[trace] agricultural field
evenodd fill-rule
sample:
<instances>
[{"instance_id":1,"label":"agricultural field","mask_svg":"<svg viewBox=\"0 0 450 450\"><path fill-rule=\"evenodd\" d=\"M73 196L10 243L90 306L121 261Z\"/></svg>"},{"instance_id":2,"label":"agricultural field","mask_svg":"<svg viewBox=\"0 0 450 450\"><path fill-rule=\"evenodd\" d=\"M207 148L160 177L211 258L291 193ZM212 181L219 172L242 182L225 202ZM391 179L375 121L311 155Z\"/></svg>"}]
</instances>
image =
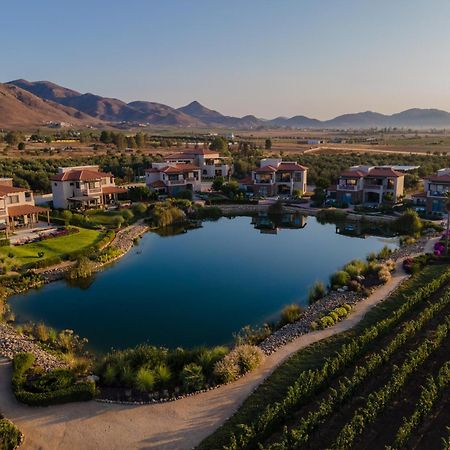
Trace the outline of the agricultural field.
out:
<instances>
[{"instance_id":1,"label":"agricultural field","mask_svg":"<svg viewBox=\"0 0 450 450\"><path fill-rule=\"evenodd\" d=\"M244 403L234 416L199 446L199 450L224 449L250 449L261 448L274 450L299 448L316 449L347 449L402 448L435 449L444 448L444 440L448 438L448 418L450 414L449 386L450 380L450 271L447 265L430 266L406 282L385 301L370 311L355 328L317 343L297 353L275 371Z\"/></svg>"}]
</instances>

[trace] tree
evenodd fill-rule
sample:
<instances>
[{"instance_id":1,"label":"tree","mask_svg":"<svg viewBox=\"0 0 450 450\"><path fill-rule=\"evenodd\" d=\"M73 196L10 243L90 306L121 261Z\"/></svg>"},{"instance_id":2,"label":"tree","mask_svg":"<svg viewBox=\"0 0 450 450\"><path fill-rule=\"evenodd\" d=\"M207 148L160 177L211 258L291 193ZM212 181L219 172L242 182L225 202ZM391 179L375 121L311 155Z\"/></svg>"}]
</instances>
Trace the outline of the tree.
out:
<instances>
[{"instance_id":1,"label":"tree","mask_svg":"<svg viewBox=\"0 0 450 450\"><path fill-rule=\"evenodd\" d=\"M24 137L22 133L18 131L11 131L6 134L4 139L6 143L13 146L19 144L19 142L24 141Z\"/></svg>"},{"instance_id":2,"label":"tree","mask_svg":"<svg viewBox=\"0 0 450 450\"><path fill-rule=\"evenodd\" d=\"M412 235L419 233L423 226L423 225L416 211L411 209L407 209L395 222L395 226L398 232L405 234Z\"/></svg>"},{"instance_id":3,"label":"tree","mask_svg":"<svg viewBox=\"0 0 450 450\"><path fill-rule=\"evenodd\" d=\"M224 179L222 176L219 176L215 178L212 184L212 190L215 191L219 191L224 183L225 180Z\"/></svg>"},{"instance_id":4,"label":"tree","mask_svg":"<svg viewBox=\"0 0 450 450\"><path fill-rule=\"evenodd\" d=\"M112 142L112 139L111 134L109 131L105 130L103 130L100 135L100 141L105 144L108 144Z\"/></svg>"},{"instance_id":5,"label":"tree","mask_svg":"<svg viewBox=\"0 0 450 450\"><path fill-rule=\"evenodd\" d=\"M270 150L272 147L272 143L271 139L266 139L265 142L265 148L266 150Z\"/></svg>"},{"instance_id":6,"label":"tree","mask_svg":"<svg viewBox=\"0 0 450 450\"><path fill-rule=\"evenodd\" d=\"M133 186L135 187L130 187L128 190L128 195L129 199L133 202L140 201L147 201L153 198L154 196L151 190L146 186Z\"/></svg>"},{"instance_id":7,"label":"tree","mask_svg":"<svg viewBox=\"0 0 450 450\"><path fill-rule=\"evenodd\" d=\"M132 135L131 137L128 137L127 140L128 147L134 149L138 147L135 139Z\"/></svg>"},{"instance_id":8,"label":"tree","mask_svg":"<svg viewBox=\"0 0 450 450\"><path fill-rule=\"evenodd\" d=\"M142 148L145 147L145 143L146 141L144 133L140 132L138 132L135 137L135 140L138 148Z\"/></svg>"},{"instance_id":9,"label":"tree","mask_svg":"<svg viewBox=\"0 0 450 450\"><path fill-rule=\"evenodd\" d=\"M18 150L22 151L25 150L26 146L27 145L23 142L20 142L18 145Z\"/></svg>"},{"instance_id":10,"label":"tree","mask_svg":"<svg viewBox=\"0 0 450 450\"><path fill-rule=\"evenodd\" d=\"M126 146L127 141L126 140L125 136L121 133L115 133L113 139L114 143L116 146L118 150L123 150Z\"/></svg>"},{"instance_id":11,"label":"tree","mask_svg":"<svg viewBox=\"0 0 450 450\"><path fill-rule=\"evenodd\" d=\"M227 140L223 137L219 136L215 136L210 145L210 149L216 151L220 153L223 152L228 152L228 144Z\"/></svg>"}]
</instances>

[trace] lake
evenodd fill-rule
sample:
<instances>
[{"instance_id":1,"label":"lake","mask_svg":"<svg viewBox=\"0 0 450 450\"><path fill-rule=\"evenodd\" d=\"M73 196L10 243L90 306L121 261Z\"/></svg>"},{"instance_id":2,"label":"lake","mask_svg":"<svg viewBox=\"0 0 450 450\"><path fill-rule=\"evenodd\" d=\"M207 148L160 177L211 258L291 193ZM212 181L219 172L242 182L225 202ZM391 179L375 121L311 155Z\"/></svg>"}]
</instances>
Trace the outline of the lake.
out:
<instances>
[{"instance_id":1,"label":"lake","mask_svg":"<svg viewBox=\"0 0 450 450\"><path fill-rule=\"evenodd\" d=\"M59 281L11 298L9 302L19 322L42 322L57 329L72 329L81 336L88 338L90 349L101 352L114 348L124 348L145 342L168 347L224 344L231 342L233 334L248 324L255 325L277 319L283 306L295 302L307 304L308 289L317 279L328 283L329 275L353 258L364 258L370 252L379 250L386 245L392 248L397 246L397 239L368 236L362 239L337 233L337 226L330 224L320 225L314 217L295 216L295 220L288 220L277 228L262 217L257 223L250 217L222 218L218 221L204 222L202 227L181 234L164 237L154 233L145 234L139 244L118 262L97 273L91 282L75 286Z\"/></svg>"}]
</instances>

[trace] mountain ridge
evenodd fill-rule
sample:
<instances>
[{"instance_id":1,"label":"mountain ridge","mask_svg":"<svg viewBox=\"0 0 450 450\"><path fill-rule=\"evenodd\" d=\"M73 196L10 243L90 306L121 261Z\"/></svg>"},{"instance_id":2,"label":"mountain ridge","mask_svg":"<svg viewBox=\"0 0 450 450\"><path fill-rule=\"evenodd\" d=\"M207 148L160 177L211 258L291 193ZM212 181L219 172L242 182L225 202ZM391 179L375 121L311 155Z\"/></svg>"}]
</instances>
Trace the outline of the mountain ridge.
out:
<instances>
[{"instance_id":1,"label":"mountain ridge","mask_svg":"<svg viewBox=\"0 0 450 450\"><path fill-rule=\"evenodd\" d=\"M321 120L303 115L296 115L292 117L277 117L273 119L262 119L252 115L238 117L225 115L216 110L208 108L195 100L184 106L175 108L161 103L139 100L127 103L117 98L105 97L91 93L82 93L49 81L30 81L23 79L17 79L0 85L3 92L13 86L19 90L15 99L20 103L24 91L33 96L27 99L28 106L20 105L9 97L7 106L5 97L0 96L0 126L4 127L13 124L31 125L41 123L51 117L64 117L66 122L71 118L75 125L96 123L99 125L121 123L174 126L181 127L210 127L240 129L275 128L310 129L362 129L391 127L406 128L450 128L450 113L436 108L412 108L389 115L371 111L367 111L343 114L327 120ZM16 118L11 121L3 118L9 115ZM39 99L48 106L45 107L35 99Z\"/></svg>"}]
</instances>

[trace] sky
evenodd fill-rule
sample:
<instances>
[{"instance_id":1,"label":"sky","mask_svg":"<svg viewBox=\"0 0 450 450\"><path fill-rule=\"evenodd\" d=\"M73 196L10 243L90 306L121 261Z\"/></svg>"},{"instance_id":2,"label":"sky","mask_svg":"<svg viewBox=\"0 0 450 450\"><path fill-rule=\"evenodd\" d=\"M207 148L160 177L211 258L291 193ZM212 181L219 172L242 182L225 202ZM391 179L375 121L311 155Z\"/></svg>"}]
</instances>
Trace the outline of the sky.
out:
<instances>
[{"instance_id":1,"label":"sky","mask_svg":"<svg viewBox=\"0 0 450 450\"><path fill-rule=\"evenodd\" d=\"M124 0L22 0L1 2L0 51L0 82L21 78L32 80L48 80L79 91L118 98L125 101L148 100L179 107L195 100L224 114L240 116L250 114L265 118L299 115L327 119L343 113L371 110L389 114L413 107L434 107L450 111L450 2L446 0Z\"/></svg>"}]
</instances>

